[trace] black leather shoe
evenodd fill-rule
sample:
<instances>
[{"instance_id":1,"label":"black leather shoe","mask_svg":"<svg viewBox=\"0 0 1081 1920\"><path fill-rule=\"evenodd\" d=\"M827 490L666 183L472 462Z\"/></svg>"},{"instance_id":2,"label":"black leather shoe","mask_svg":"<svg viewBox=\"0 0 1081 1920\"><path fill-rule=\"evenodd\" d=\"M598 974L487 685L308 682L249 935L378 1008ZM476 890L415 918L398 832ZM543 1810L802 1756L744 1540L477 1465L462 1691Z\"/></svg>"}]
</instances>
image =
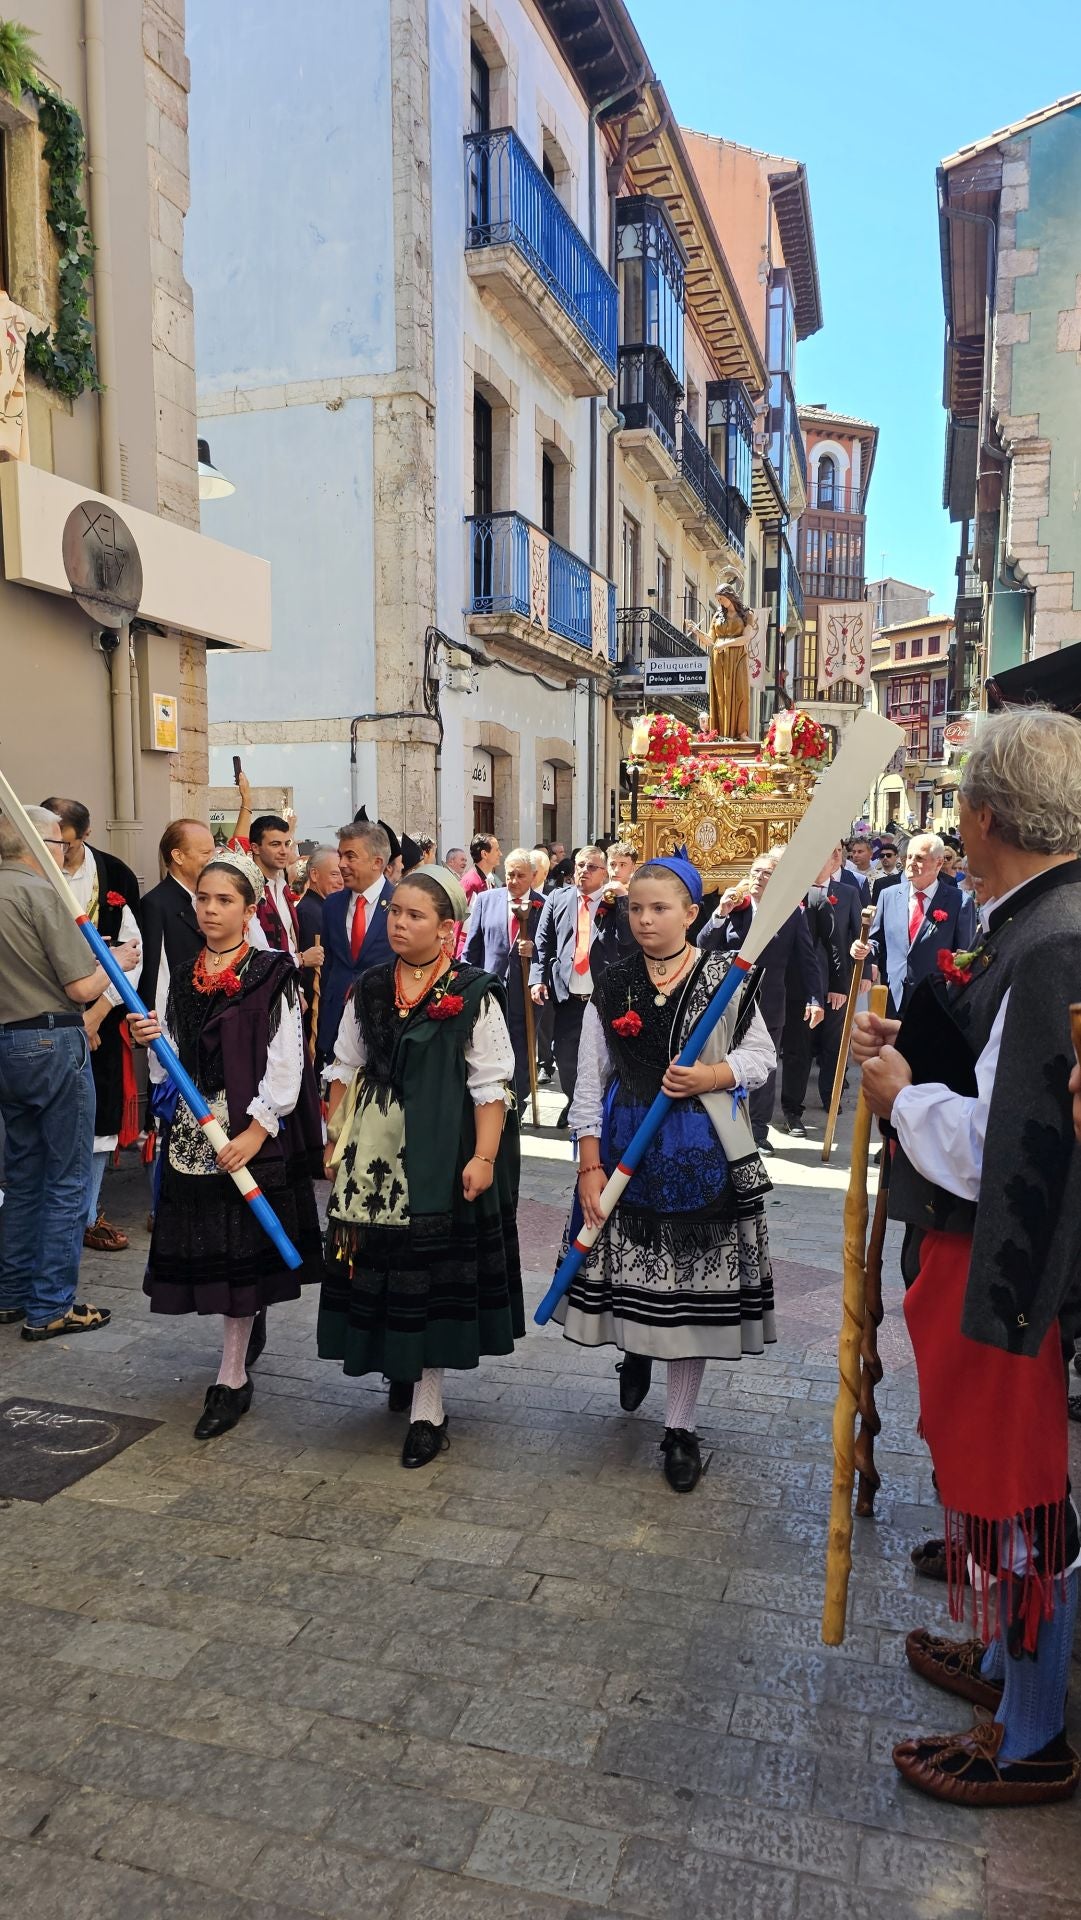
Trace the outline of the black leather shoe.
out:
<instances>
[{"instance_id":1,"label":"black leather shoe","mask_svg":"<svg viewBox=\"0 0 1081 1920\"><path fill-rule=\"evenodd\" d=\"M253 1384L249 1377L241 1388L233 1388L216 1383L207 1390L203 1412L194 1429L194 1437L202 1440L217 1436L236 1426L251 1405L253 1394Z\"/></svg>"},{"instance_id":2,"label":"black leather shoe","mask_svg":"<svg viewBox=\"0 0 1081 1920\"><path fill-rule=\"evenodd\" d=\"M569 1115L569 1101L562 1109L556 1123L557 1129L563 1130L567 1128Z\"/></svg>"},{"instance_id":3,"label":"black leather shoe","mask_svg":"<svg viewBox=\"0 0 1081 1920\"><path fill-rule=\"evenodd\" d=\"M756 1149L759 1154L772 1155L776 1150L771 1142L767 1139L762 1141L756 1142Z\"/></svg>"},{"instance_id":4,"label":"black leather shoe","mask_svg":"<svg viewBox=\"0 0 1081 1920\"><path fill-rule=\"evenodd\" d=\"M25 1318L25 1308L0 1309L0 1325L21 1323Z\"/></svg>"},{"instance_id":5,"label":"black leather shoe","mask_svg":"<svg viewBox=\"0 0 1081 1920\"><path fill-rule=\"evenodd\" d=\"M696 1434L686 1430L666 1429L660 1448L664 1456L664 1474L670 1486L678 1493L690 1493L697 1484L702 1472L702 1460L699 1442Z\"/></svg>"},{"instance_id":6,"label":"black leather shoe","mask_svg":"<svg viewBox=\"0 0 1081 1920\"><path fill-rule=\"evenodd\" d=\"M617 1367L620 1383L620 1404L624 1411L633 1412L639 1408L650 1389L652 1373L652 1360L646 1356L627 1354Z\"/></svg>"},{"instance_id":7,"label":"black leather shoe","mask_svg":"<svg viewBox=\"0 0 1081 1920\"><path fill-rule=\"evenodd\" d=\"M266 1328L267 1317L265 1308L255 1314L246 1353L246 1370L249 1371L262 1354L266 1346L267 1335Z\"/></svg>"},{"instance_id":8,"label":"black leather shoe","mask_svg":"<svg viewBox=\"0 0 1081 1920\"><path fill-rule=\"evenodd\" d=\"M413 1383L408 1381L389 1380L388 1409L392 1413L398 1414L408 1412L412 1406L413 1388Z\"/></svg>"},{"instance_id":9,"label":"black leather shoe","mask_svg":"<svg viewBox=\"0 0 1081 1920\"><path fill-rule=\"evenodd\" d=\"M402 1452L402 1466L410 1469L423 1467L431 1463L439 1453L449 1447L447 1432L448 1421L446 1416L439 1425L423 1419L412 1422L408 1430Z\"/></svg>"}]
</instances>

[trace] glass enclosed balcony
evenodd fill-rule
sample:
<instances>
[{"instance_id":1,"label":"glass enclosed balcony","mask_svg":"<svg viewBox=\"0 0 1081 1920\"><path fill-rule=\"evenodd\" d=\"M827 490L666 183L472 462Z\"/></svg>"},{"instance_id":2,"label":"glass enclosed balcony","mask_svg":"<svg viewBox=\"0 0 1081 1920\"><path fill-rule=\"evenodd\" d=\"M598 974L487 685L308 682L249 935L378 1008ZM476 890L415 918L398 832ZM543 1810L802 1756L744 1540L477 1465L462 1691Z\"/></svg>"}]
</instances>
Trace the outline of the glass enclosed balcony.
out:
<instances>
[{"instance_id":1,"label":"glass enclosed balcony","mask_svg":"<svg viewBox=\"0 0 1081 1920\"><path fill-rule=\"evenodd\" d=\"M467 135L465 145L467 265L471 276L528 336L568 393L580 396L605 393L615 377L617 360L617 288L518 136L510 128Z\"/></svg>"},{"instance_id":2,"label":"glass enclosed balcony","mask_svg":"<svg viewBox=\"0 0 1081 1920\"><path fill-rule=\"evenodd\" d=\"M662 350L654 346L621 346L619 350L618 404L628 431L645 430L655 435L672 461L676 458L677 422L682 390Z\"/></svg>"},{"instance_id":3,"label":"glass enclosed balcony","mask_svg":"<svg viewBox=\"0 0 1081 1920\"><path fill-rule=\"evenodd\" d=\"M749 509L752 499L753 446L755 411L749 392L740 379L710 382L706 388L706 418L711 448L724 471L730 502L735 495Z\"/></svg>"}]
</instances>

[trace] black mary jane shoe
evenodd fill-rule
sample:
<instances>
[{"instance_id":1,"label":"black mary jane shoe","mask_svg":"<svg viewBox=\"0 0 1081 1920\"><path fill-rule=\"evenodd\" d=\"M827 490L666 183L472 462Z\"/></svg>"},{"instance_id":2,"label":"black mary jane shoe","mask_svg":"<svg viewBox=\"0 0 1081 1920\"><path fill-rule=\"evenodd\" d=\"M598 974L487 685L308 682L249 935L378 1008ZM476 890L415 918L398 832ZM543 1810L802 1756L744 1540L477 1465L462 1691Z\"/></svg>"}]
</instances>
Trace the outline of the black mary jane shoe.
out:
<instances>
[{"instance_id":1,"label":"black mary jane shoe","mask_svg":"<svg viewBox=\"0 0 1081 1920\"><path fill-rule=\"evenodd\" d=\"M399 1414L410 1411L414 1388L413 1383L409 1381L400 1381L391 1379L389 1383L388 1398L388 1411L394 1414Z\"/></svg>"},{"instance_id":2,"label":"black mary jane shoe","mask_svg":"<svg viewBox=\"0 0 1081 1920\"><path fill-rule=\"evenodd\" d=\"M266 1308L257 1312L254 1318L246 1353L246 1372L258 1361L266 1346L267 1340L267 1317Z\"/></svg>"},{"instance_id":3,"label":"black mary jane shoe","mask_svg":"<svg viewBox=\"0 0 1081 1920\"><path fill-rule=\"evenodd\" d=\"M421 1468L431 1463L439 1453L449 1447L447 1432L448 1421L445 1417L438 1426L428 1420L420 1419L410 1424L403 1447L401 1464L408 1469Z\"/></svg>"},{"instance_id":4,"label":"black mary jane shoe","mask_svg":"<svg viewBox=\"0 0 1081 1920\"><path fill-rule=\"evenodd\" d=\"M703 1470L701 1452L697 1435L687 1430L666 1429L660 1448L664 1458L664 1474L670 1486L678 1493L689 1493L695 1488Z\"/></svg>"},{"instance_id":5,"label":"black mary jane shoe","mask_svg":"<svg viewBox=\"0 0 1081 1920\"><path fill-rule=\"evenodd\" d=\"M634 1412L640 1407L650 1389L652 1376L652 1362L649 1357L628 1353L617 1367L621 1408L627 1412Z\"/></svg>"},{"instance_id":6,"label":"black mary jane shoe","mask_svg":"<svg viewBox=\"0 0 1081 1920\"><path fill-rule=\"evenodd\" d=\"M241 1388L232 1388L217 1382L207 1390L203 1412L194 1429L194 1437L203 1440L215 1437L235 1427L250 1407L253 1395L253 1383L249 1377Z\"/></svg>"}]
</instances>

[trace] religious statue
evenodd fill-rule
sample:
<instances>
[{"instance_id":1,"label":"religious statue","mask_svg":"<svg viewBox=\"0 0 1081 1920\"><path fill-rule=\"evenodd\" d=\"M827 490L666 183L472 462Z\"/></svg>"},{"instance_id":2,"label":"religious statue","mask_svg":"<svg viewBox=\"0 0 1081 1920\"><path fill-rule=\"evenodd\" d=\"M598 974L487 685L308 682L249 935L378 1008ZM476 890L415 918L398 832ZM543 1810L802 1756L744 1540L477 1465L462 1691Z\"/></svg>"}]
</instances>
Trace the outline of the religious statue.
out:
<instances>
[{"instance_id":1,"label":"religious statue","mask_svg":"<svg viewBox=\"0 0 1081 1920\"><path fill-rule=\"evenodd\" d=\"M750 617L749 612L731 586L721 582L714 593L715 609L709 626L710 671L709 725L723 739L743 741L749 739L749 683L745 635Z\"/></svg>"},{"instance_id":2,"label":"religious statue","mask_svg":"<svg viewBox=\"0 0 1081 1920\"><path fill-rule=\"evenodd\" d=\"M30 460L30 455L25 384L25 355L28 332L34 317L15 304L0 285L0 460Z\"/></svg>"}]
</instances>

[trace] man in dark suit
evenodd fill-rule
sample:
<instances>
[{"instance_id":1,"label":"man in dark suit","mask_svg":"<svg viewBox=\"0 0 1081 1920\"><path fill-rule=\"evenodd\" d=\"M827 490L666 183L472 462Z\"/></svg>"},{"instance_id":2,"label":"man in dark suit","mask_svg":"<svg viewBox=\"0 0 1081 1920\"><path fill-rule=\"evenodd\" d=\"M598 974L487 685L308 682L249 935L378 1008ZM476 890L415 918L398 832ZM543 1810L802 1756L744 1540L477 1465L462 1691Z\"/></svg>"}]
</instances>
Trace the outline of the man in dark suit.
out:
<instances>
[{"instance_id":1,"label":"man in dark suit","mask_svg":"<svg viewBox=\"0 0 1081 1920\"><path fill-rule=\"evenodd\" d=\"M574 885L557 889L548 896L538 923L529 985L534 1003L543 1007L551 996L555 1003L553 1051L566 1104L558 1124L565 1125L577 1075L578 1047L585 1008L592 995L595 975L633 947L625 897L605 902L604 891L608 876L605 854L595 846L578 848L574 864Z\"/></svg>"},{"instance_id":2,"label":"man in dark suit","mask_svg":"<svg viewBox=\"0 0 1081 1920\"><path fill-rule=\"evenodd\" d=\"M507 886L475 894L468 923L463 956L466 962L484 969L505 984L508 998L508 1024L515 1055L515 1088L520 1116L526 1112L530 1091L529 1055L527 1041L522 960L532 961L537 926L545 904L543 895L532 888L532 857L526 850L518 848L507 855L504 862Z\"/></svg>"},{"instance_id":3,"label":"man in dark suit","mask_svg":"<svg viewBox=\"0 0 1081 1920\"><path fill-rule=\"evenodd\" d=\"M796 953L802 976L807 1022L812 1031L822 1020L823 1010L813 944L803 910L800 906L789 916L761 953L757 969L761 978L759 1007L780 1059L786 1009L786 972L790 957ZM738 951L751 925L751 921L781 855L780 849L757 857L749 870L746 885L726 890L709 922L698 935L698 947L706 951ZM773 1113L777 1077L774 1069L763 1086L751 1093L748 1105L754 1137L760 1152L772 1153L774 1149L767 1135Z\"/></svg>"},{"instance_id":4,"label":"man in dark suit","mask_svg":"<svg viewBox=\"0 0 1081 1920\"><path fill-rule=\"evenodd\" d=\"M969 949L975 938L975 911L971 901L956 886L942 885L939 878L944 846L937 834L916 834L909 842L905 865L905 883L881 892L868 938L873 960L889 989L888 1016L897 1019L904 1012L915 986L938 971L938 953L944 948L954 951Z\"/></svg>"},{"instance_id":5,"label":"man in dark suit","mask_svg":"<svg viewBox=\"0 0 1081 1920\"><path fill-rule=\"evenodd\" d=\"M143 966L139 984L140 995L149 1008L154 1009L161 985L163 1005L169 977L177 966L197 957L203 943L195 912L195 893L200 873L217 850L209 828L198 820L182 818L168 823L159 844L159 857L165 876L143 896L140 911L143 935Z\"/></svg>"},{"instance_id":6,"label":"man in dark suit","mask_svg":"<svg viewBox=\"0 0 1081 1920\"><path fill-rule=\"evenodd\" d=\"M838 844L831 857L826 896L834 917L836 945L840 960L843 991L846 1000L857 955L852 949L860 947L862 940L862 910L860 889L854 884L845 884L844 849ZM825 1018L816 1036L819 1096L823 1109L828 1111L832 1094L844 1022L844 1002L838 1007L831 1002L827 1003ZM869 988L870 982L870 965L864 949L863 976Z\"/></svg>"},{"instance_id":7,"label":"man in dark suit","mask_svg":"<svg viewBox=\"0 0 1081 1920\"><path fill-rule=\"evenodd\" d=\"M898 884L903 878L903 866L896 845L889 841L882 841L879 853L879 873L873 880L871 886L871 904L876 906L880 894L887 887Z\"/></svg>"},{"instance_id":8,"label":"man in dark suit","mask_svg":"<svg viewBox=\"0 0 1081 1920\"><path fill-rule=\"evenodd\" d=\"M812 1031L798 951L791 953L786 972L786 998L781 1088L782 1128L795 1138L806 1138L803 1116L812 1060L830 1023L842 1018L852 966L838 936L838 915L845 915L849 901L858 914L856 889L845 889L842 901L830 888L830 869L821 873L805 898L804 910L814 949L819 978L819 1002L825 1009L825 1019Z\"/></svg>"},{"instance_id":9,"label":"man in dark suit","mask_svg":"<svg viewBox=\"0 0 1081 1920\"><path fill-rule=\"evenodd\" d=\"M338 831L338 856L344 888L327 896L323 904L323 967L316 1055L324 1061L331 1060L347 995L356 978L370 967L393 959L387 932L387 909L394 890L384 876L391 849L387 833L376 823L353 821Z\"/></svg>"},{"instance_id":10,"label":"man in dark suit","mask_svg":"<svg viewBox=\"0 0 1081 1920\"><path fill-rule=\"evenodd\" d=\"M305 951L323 942L324 901L332 892L342 891L342 877L337 848L319 847L309 857L307 865L307 885L295 903L300 946ZM305 968L302 977L305 1000L304 1029L306 1038L310 1035L310 1024L315 978L314 969Z\"/></svg>"}]
</instances>

